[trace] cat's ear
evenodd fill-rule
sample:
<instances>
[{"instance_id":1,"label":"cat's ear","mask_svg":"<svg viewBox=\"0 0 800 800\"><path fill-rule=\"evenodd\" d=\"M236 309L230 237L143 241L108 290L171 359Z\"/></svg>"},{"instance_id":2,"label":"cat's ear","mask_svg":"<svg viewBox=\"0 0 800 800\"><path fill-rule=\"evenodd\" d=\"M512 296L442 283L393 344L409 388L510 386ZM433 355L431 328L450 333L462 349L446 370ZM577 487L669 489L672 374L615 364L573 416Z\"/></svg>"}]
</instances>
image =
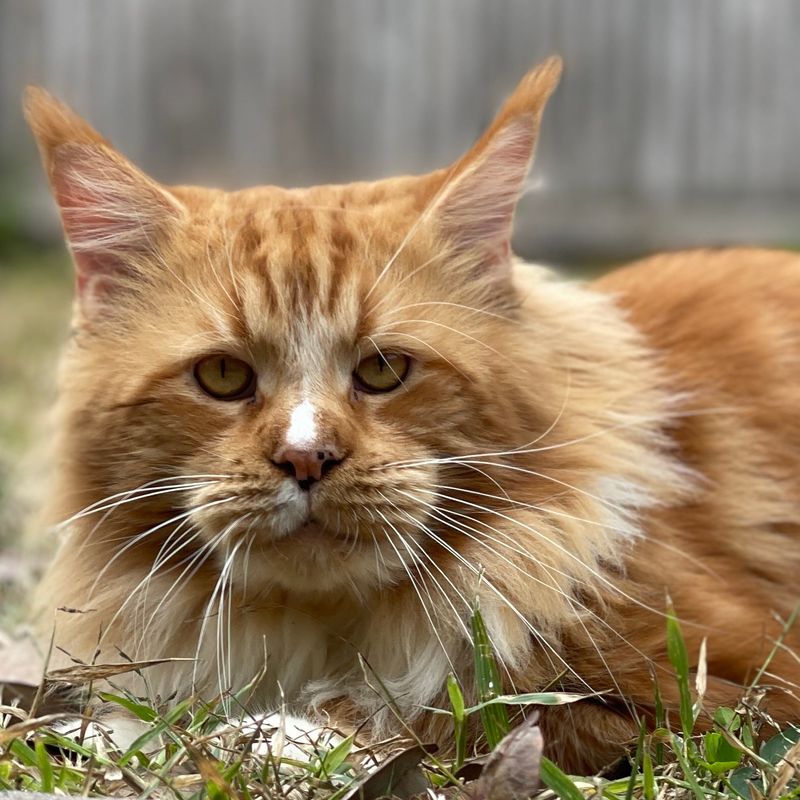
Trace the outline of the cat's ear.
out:
<instances>
[{"instance_id":1,"label":"cat's ear","mask_svg":"<svg viewBox=\"0 0 800 800\"><path fill-rule=\"evenodd\" d=\"M458 251L467 252L500 274L505 274L510 268L510 241L516 204L523 191L533 157L542 114L547 101L558 84L562 68L561 59L553 56L528 73L502 107L487 130L471 149L451 167L434 203L435 218L447 237Z\"/></svg>"},{"instance_id":2,"label":"cat's ear","mask_svg":"<svg viewBox=\"0 0 800 800\"><path fill-rule=\"evenodd\" d=\"M64 104L39 88L27 87L24 104L25 116L35 136L52 191L60 210L62 223L76 265L76 282L79 304L89 310L97 310L114 303L115 291L135 280L138 272L156 254L159 243L170 227L183 217L184 209L172 195L128 161L88 124Z\"/></svg>"}]
</instances>

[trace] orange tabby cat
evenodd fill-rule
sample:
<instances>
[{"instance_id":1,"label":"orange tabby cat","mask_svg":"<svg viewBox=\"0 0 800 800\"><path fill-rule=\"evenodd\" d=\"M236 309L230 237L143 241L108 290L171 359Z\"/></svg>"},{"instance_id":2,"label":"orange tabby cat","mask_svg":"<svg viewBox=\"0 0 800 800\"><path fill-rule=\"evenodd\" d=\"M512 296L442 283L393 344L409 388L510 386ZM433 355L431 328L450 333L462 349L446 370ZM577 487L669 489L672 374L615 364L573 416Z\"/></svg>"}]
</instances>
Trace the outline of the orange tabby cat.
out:
<instances>
[{"instance_id":1,"label":"orange tabby cat","mask_svg":"<svg viewBox=\"0 0 800 800\"><path fill-rule=\"evenodd\" d=\"M370 718L374 736L399 727L384 698L366 683L359 654L421 736L444 739L446 719L422 709L441 704L448 671L472 686L469 614L477 600L504 671L505 690L529 691L552 685L602 696L545 711L542 722L548 749L567 769L594 769L614 759L637 734L636 713L651 714L656 679L669 710L679 703L665 648L666 594L675 606L694 660L708 639L707 708L734 703L769 651L798 598L800 491L800 258L789 253L741 249L664 254L616 272L587 287L561 281L544 269L515 261L509 247L514 210L530 165L542 110L558 79L561 64L553 58L527 75L475 147L451 167L428 175L305 189L258 187L235 192L159 185L130 164L85 122L41 90L31 90L25 103L76 264L75 333L62 362L56 485L48 515L63 524L65 539L39 594L45 636L55 620L57 645L77 659L184 657L129 678L128 688L165 698L241 687L266 668L253 703L275 708L280 688L293 708L310 713L322 708L349 722ZM768 667L772 689L762 704L779 722L800 718L798 632L791 631Z\"/></svg>"}]
</instances>

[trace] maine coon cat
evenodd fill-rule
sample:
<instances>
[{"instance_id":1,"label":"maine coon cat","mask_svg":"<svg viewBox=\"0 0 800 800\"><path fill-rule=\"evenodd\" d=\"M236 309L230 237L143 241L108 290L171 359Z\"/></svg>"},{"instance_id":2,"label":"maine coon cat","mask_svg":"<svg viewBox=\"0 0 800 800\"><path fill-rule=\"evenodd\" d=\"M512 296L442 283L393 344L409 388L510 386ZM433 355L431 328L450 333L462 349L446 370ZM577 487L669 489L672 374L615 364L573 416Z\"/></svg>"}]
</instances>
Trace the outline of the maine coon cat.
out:
<instances>
[{"instance_id":1,"label":"maine coon cat","mask_svg":"<svg viewBox=\"0 0 800 800\"><path fill-rule=\"evenodd\" d=\"M800 258L790 253L740 249L658 255L582 287L514 259L509 246L514 210L529 170L542 111L559 78L560 62L552 58L526 76L479 141L451 167L427 175L292 190L269 186L236 191L162 186L142 173L74 113L41 90L30 90L25 104L76 265L74 331L61 365L55 487L47 517L62 524L64 540L38 595L44 638L55 624L57 659L186 658L129 676L128 689L165 699L239 688L266 668L253 703L271 709L283 697L297 710L355 724L368 718L373 736L399 729L395 716L363 676L371 670L422 738L445 739L448 722L422 706L445 706L444 686L451 670L471 692L470 609L479 602L509 692L553 687L602 695L542 713L548 751L568 769L595 769L614 759L637 734L636 714L652 715L655 680L669 710L679 702L665 649L664 612L671 597L694 659L707 638L707 708L735 703L770 650L798 599L800 487ZM798 633L791 630L770 664L764 709L778 721L800 719Z\"/></svg>"}]
</instances>

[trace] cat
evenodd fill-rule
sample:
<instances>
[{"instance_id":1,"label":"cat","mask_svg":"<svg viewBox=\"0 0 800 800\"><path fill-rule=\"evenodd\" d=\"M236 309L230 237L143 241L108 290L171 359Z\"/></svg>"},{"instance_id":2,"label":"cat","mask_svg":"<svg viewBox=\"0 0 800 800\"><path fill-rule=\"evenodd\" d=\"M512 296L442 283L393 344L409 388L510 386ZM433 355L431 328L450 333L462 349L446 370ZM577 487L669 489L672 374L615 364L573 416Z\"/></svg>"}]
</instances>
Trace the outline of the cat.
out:
<instances>
[{"instance_id":1,"label":"cat","mask_svg":"<svg viewBox=\"0 0 800 800\"><path fill-rule=\"evenodd\" d=\"M425 707L447 707L446 678L452 671L474 702L470 614L478 605L501 668L504 692L552 688L589 695L584 701L541 710L546 752L569 770L596 770L614 760L637 738L639 714L653 722L655 683L673 721L680 701L666 651L665 616L672 603L695 666L704 640L708 651L703 725L717 704L735 705L778 639L798 600L800 567L800 256L785 252L740 248L658 254L583 286L513 257L510 244L515 209L531 165L543 108L558 83L562 63L553 57L525 76L481 138L453 165L426 175L294 190L268 186L234 191L162 185L142 173L72 111L40 89L29 89L25 105L75 263L74 331L61 363L53 495L47 514L65 537L36 599L43 641L55 630L54 667L81 660L177 659L119 679L128 690L164 700L238 689L259 677L251 705L330 717L376 737L410 727L423 739L447 743L450 722ZM779 723L800 719L798 631L790 629L769 662L761 708Z\"/></svg>"}]
</instances>

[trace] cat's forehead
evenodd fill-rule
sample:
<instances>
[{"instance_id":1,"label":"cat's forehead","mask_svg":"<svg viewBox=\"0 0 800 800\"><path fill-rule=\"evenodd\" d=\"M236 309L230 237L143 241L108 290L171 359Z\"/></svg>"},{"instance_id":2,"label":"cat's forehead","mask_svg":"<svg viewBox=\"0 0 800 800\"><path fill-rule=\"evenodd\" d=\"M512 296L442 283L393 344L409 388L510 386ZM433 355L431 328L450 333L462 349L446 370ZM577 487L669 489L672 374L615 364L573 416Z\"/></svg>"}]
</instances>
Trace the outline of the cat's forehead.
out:
<instances>
[{"instance_id":1,"label":"cat's forehead","mask_svg":"<svg viewBox=\"0 0 800 800\"><path fill-rule=\"evenodd\" d=\"M304 348L329 349L338 338L356 338L372 304L364 303L369 295L376 301L392 284L391 276L376 284L383 269L394 259L392 273L402 271L405 264L419 260L429 243L418 223L426 208L426 188L415 178L345 186L326 186L300 190L253 189L230 196L221 223L223 227L217 258L222 273L229 272L237 300L238 314L249 338L259 341L267 340L290 349L302 344Z\"/></svg>"}]
</instances>

